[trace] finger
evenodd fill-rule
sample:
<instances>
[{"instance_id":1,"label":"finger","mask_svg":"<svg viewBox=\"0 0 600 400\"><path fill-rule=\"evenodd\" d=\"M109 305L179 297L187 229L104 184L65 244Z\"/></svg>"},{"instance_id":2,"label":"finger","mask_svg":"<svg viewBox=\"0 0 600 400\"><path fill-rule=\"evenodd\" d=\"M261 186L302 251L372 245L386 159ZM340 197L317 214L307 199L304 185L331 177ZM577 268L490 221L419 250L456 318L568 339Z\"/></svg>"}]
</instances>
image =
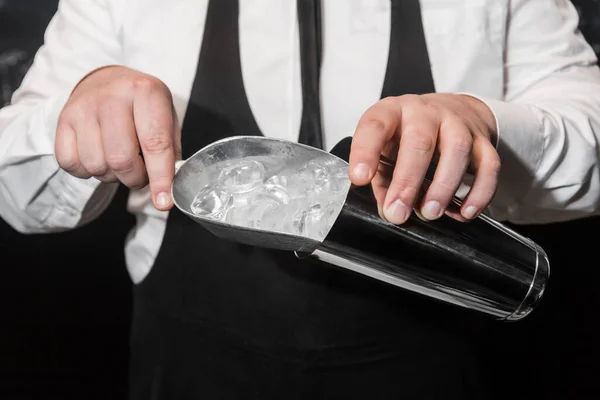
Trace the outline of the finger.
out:
<instances>
[{"instance_id":1,"label":"finger","mask_svg":"<svg viewBox=\"0 0 600 400\"><path fill-rule=\"evenodd\" d=\"M385 216L383 212L383 205L387 191L389 187L393 173L393 168L386 165L380 163L377 171L371 182L371 186L376 200L379 214L381 218L385 219Z\"/></svg>"},{"instance_id":2,"label":"finger","mask_svg":"<svg viewBox=\"0 0 600 400\"><path fill-rule=\"evenodd\" d=\"M79 158L77 141L77 137L74 129L67 123L58 124L55 142L55 154L57 162L61 168L73 176L84 179L90 178L92 176L82 166Z\"/></svg>"},{"instance_id":3,"label":"finger","mask_svg":"<svg viewBox=\"0 0 600 400\"><path fill-rule=\"evenodd\" d=\"M460 210L457 206L456 208L449 207L445 212L445 214L451 218L460 222L468 222L469 220L465 218L461 215Z\"/></svg>"},{"instance_id":4,"label":"finger","mask_svg":"<svg viewBox=\"0 0 600 400\"><path fill-rule=\"evenodd\" d=\"M474 143L472 164L475 171L475 177L472 186L464 200L461 209L461 213L463 217L470 220L474 218L482 212L489 204L492 200L497 188L498 180L501 164L498 154L490 142L484 138L476 138Z\"/></svg>"},{"instance_id":5,"label":"finger","mask_svg":"<svg viewBox=\"0 0 600 400\"><path fill-rule=\"evenodd\" d=\"M175 160L182 160L182 155L181 132L181 126L175 109L173 105L172 110L174 129L174 146Z\"/></svg>"},{"instance_id":6,"label":"finger","mask_svg":"<svg viewBox=\"0 0 600 400\"><path fill-rule=\"evenodd\" d=\"M409 217L435 150L440 123L437 114L434 109L425 105L414 104L403 107L401 125L400 143L398 156L392 181L386 195L384 206L384 213L387 220L395 224L404 223Z\"/></svg>"},{"instance_id":7,"label":"finger","mask_svg":"<svg viewBox=\"0 0 600 400\"><path fill-rule=\"evenodd\" d=\"M114 183L119 182L119 180L114 173L114 172L109 169L109 171L105 174L104 175L95 177L95 178L104 183Z\"/></svg>"},{"instance_id":8,"label":"finger","mask_svg":"<svg viewBox=\"0 0 600 400\"><path fill-rule=\"evenodd\" d=\"M439 158L433 179L418 209L425 220L434 220L441 217L459 188L470 161L473 142L472 136L469 130L457 117L449 116L442 119L438 141Z\"/></svg>"},{"instance_id":9,"label":"finger","mask_svg":"<svg viewBox=\"0 0 600 400\"><path fill-rule=\"evenodd\" d=\"M174 121L172 109L172 101L165 88L153 80L147 79L139 82L134 102L133 110L135 125L140 145L144 156L146 169L148 174L151 193L154 204L157 209L165 211L172 207L172 202L170 194L170 189L175 171Z\"/></svg>"},{"instance_id":10,"label":"finger","mask_svg":"<svg viewBox=\"0 0 600 400\"><path fill-rule=\"evenodd\" d=\"M131 101L124 100L113 100L100 106L100 121L102 140L102 145L107 164L110 170L118 180L131 189L138 189L142 188L148 184L148 179L145 166L141 154L133 118L133 109Z\"/></svg>"},{"instance_id":11,"label":"finger","mask_svg":"<svg viewBox=\"0 0 600 400\"><path fill-rule=\"evenodd\" d=\"M369 183L377 170L381 153L384 148L396 132L399 125L400 117L401 113L400 104L395 98L390 97L378 102L366 111L361 118L358 124L352 140L349 166L350 178L353 184L361 186Z\"/></svg>"},{"instance_id":12,"label":"finger","mask_svg":"<svg viewBox=\"0 0 600 400\"><path fill-rule=\"evenodd\" d=\"M77 135L77 144L79 156L81 164L90 175L95 177L105 175L108 171L108 167L106 164L102 147L102 140L100 132L100 126L96 118L91 116L79 120L74 127Z\"/></svg>"}]
</instances>

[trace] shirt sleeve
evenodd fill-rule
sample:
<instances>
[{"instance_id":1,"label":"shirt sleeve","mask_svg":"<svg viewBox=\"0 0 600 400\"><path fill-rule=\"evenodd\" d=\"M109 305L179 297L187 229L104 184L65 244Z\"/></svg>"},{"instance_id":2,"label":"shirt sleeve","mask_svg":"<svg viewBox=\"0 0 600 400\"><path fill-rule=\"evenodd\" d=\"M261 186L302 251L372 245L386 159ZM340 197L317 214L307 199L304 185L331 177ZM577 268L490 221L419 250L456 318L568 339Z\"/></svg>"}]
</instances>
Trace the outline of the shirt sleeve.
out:
<instances>
[{"instance_id":1,"label":"shirt sleeve","mask_svg":"<svg viewBox=\"0 0 600 400\"><path fill-rule=\"evenodd\" d=\"M116 184L103 184L95 179L78 179L64 172L57 164L54 153L54 142L58 117L73 88L88 72L105 65L118 64L121 52L118 37L117 11L109 0L61 0L57 11L46 31L43 45L35 56L33 64L13 97L10 105L0 110L0 216L16 230L26 233L48 232L69 229L90 221L101 213L111 201L117 188Z\"/></svg>"},{"instance_id":2,"label":"shirt sleeve","mask_svg":"<svg viewBox=\"0 0 600 400\"><path fill-rule=\"evenodd\" d=\"M568 220L600 213L600 75L595 54L578 29L578 14L569 0L516 0L511 2L508 18L505 67L505 99L480 98L491 108L496 117L499 133L497 148L502 161L499 188L490 209L492 215L499 219L519 223L541 223Z\"/></svg>"}]
</instances>

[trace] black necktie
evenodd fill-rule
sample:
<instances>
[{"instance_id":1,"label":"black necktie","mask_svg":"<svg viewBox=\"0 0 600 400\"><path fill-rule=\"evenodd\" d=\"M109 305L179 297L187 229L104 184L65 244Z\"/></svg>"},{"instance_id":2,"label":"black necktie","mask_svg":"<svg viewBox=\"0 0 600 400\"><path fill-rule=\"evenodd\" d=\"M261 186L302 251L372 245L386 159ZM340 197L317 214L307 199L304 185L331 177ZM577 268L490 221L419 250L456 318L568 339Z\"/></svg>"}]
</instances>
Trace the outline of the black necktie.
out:
<instances>
[{"instance_id":1,"label":"black necktie","mask_svg":"<svg viewBox=\"0 0 600 400\"><path fill-rule=\"evenodd\" d=\"M320 0L297 0L297 6L299 29L301 68L302 100L302 114L299 138L298 142L319 148L323 147L320 100L320 73L322 53L321 24L321 7Z\"/></svg>"},{"instance_id":2,"label":"black necktie","mask_svg":"<svg viewBox=\"0 0 600 400\"><path fill-rule=\"evenodd\" d=\"M434 82L433 80L422 21L420 4L419 0L391 0L391 20L390 43L388 58L388 65L381 97L396 96L408 94L422 94L435 92ZM400 68L396 67L390 68L390 66L401 66Z\"/></svg>"},{"instance_id":3,"label":"black necktie","mask_svg":"<svg viewBox=\"0 0 600 400\"><path fill-rule=\"evenodd\" d=\"M421 94L435 92L421 19L420 0L391 0L391 21L390 44L388 65L402 65L401 70L388 68L381 97L396 96L407 94ZM323 147L320 100L320 73L322 54L322 25L320 0L297 0L300 41L302 91L303 104L299 142L319 148Z\"/></svg>"}]
</instances>

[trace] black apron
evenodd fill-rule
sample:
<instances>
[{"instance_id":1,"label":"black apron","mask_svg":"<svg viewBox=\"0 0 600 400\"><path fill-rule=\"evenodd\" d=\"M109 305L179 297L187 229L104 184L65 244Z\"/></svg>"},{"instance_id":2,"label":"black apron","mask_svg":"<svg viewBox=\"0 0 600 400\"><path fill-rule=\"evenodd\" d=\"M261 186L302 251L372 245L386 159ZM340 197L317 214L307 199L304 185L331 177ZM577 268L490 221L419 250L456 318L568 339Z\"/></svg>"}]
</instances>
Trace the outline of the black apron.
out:
<instances>
[{"instance_id":1,"label":"black apron","mask_svg":"<svg viewBox=\"0 0 600 400\"><path fill-rule=\"evenodd\" d=\"M131 345L130 399L134 400L165 399L442 399L484 398L475 392L475 363L467 331L474 330L469 316L462 312L398 290L382 283L314 261L299 260L290 252L273 251L240 245L217 238L177 210L172 210L169 216L162 247L151 271L142 283L135 287ZM183 157L187 158L203 147L217 140L237 134L261 135L248 103L243 84L239 56L238 5L236 0L212 0L209 4L202 48L182 134ZM412 93L434 92L418 0L393 0L390 50L382 97ZM300 141L317 146L321 145L318 83L320 62L320 14L318 1L298 0L303 106Z\"/></svg>"}]
</instances>

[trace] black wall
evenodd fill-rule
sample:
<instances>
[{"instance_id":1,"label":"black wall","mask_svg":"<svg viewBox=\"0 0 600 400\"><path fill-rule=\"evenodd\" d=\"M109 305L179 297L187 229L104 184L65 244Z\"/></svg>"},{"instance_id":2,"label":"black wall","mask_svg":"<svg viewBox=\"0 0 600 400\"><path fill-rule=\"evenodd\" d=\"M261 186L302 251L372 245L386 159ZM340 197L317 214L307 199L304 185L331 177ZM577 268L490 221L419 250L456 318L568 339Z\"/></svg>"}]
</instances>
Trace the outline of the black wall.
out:
<instances>
[{"instance_id":1,"label":"black wall","mask_svg":"<svg viewBox=\"0 0 600 400\"><path fill-rule=\"evenodd\" d=\"M127 232L133 225L133 217L125 212L126 190L121 189L111 207L99 220L84 228L64 234L27 236L19 235L0 220L0 399L120 399L125 397L126 385L129 317L131 304L130 283L124 266L123 245ZM498 389L498 398L565 399L599 398L598 365L600 329L596 327L600 262L597 253L600 218L541 227L514 227L539 242L548 252L553 266L550 287L540 308L526 320L517 324L494 324L488 333L490 363L496 374L489 379ZM56 6L56 0L0 0L0 65L5 67L0 76L0 86L16 88L42 38L43 31ZM600 53L600 2L593 0L578 0L582 17L581 27L589 40ZM519 395L518 385L529 395Z\"/></svg>"},{"instance_id":2,"label":"black wall","mask_svg":"<svg viewBox=\"0 0 600 400\"><path fill-rule=\"evenodd\" d=\"M131 302L131 284L124 265L123 245L127 232L133 225L133 217L125 211L127 191L122 188L108 211L97 221L86 227L64 234L24 236L17 233L0 220L0 399L125 399L127 381L128 333ZM57 0L5 0L0 10L0 67L0 86L16 88L41 42L44 30L57 5ZM6 96L0 95L0 105Z\"/></svg>"}]
</instances>

